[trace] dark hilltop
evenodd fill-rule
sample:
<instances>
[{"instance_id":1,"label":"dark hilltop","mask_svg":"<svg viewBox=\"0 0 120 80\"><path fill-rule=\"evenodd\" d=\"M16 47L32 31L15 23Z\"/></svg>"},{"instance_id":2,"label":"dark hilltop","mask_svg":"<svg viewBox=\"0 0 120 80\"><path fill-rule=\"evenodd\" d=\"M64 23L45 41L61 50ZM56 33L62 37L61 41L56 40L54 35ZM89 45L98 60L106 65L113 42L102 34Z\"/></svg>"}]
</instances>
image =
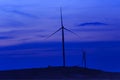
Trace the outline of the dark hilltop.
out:
<instances>
[{"instance_id":1,"label":"dark hilltop","mask_svg":"<svg viewBox=\"0 0 120 80\"><path fill-rule=\"evenodd\" d=\"M0 80L27 80L25 79L32 80L36 80L34 79L39 80L64 80L62 79L67 80L95 80L93 79L98 80L102 80L106 79L113 80L119 80L120 78L120 73L114 72L106 72L101 70L91 69L74 66L72 67L54 67L50 66L47 68L36 68L28 69L14 70L4 71L0 71Z\"/></svg>"}]
</instances>

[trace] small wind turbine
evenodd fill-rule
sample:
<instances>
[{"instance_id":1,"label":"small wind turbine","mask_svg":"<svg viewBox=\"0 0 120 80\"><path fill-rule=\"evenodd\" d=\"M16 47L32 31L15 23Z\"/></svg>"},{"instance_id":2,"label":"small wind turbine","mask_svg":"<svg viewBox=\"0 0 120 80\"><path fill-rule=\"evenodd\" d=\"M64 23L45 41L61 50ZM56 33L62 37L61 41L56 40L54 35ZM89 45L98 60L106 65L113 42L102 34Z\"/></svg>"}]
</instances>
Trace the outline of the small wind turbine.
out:
<instances>
[{"instance_id":1,"label":"small wind turbine","mask_svg":"<svg viewBox=\"0 0 120 80\"><path fill-rule=\"evenodd\" d=\"M83 49L82 54L82 63L84 68L86 68L86 53Z\"/></svg>"},{"instance_id":2,"label":"small wind turbine","mask_svg":"<svg viewBox=\"0 0 120 80\"><path fill-rule=\"evenodd\" d=\"M77 36L79 37L80 36L70 30L64 27L63 20L62 12L62 8L60 6L60 15L61 23L61 27L56 31L46 38L48 39L49 38L61 30L62 32L62 50L63 62L63 67L67 66L66 65L65 56L65 44L64 35L65 37L64 32L65 30L72 33Z\"/></svg>"}]
</instances>

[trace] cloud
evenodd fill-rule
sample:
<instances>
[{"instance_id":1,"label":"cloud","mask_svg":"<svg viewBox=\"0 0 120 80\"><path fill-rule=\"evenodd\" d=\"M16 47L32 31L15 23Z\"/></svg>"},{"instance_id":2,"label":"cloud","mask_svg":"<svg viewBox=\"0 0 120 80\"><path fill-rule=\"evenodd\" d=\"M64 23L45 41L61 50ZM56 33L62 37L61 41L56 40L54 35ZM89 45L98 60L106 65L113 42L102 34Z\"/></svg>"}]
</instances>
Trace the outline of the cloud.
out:
<instances>
[{"instance_id":1,"label":"cloud","mask_svg":"<svg viewBox=\"0 0 120 80\"><path fill-rule=\"evenodd\" d=\"M32 29L28 30L30 29L26 30L15 30L4 32L0 32L1 36L0 35L0 40L2 40L14 38L13 40L18 40L16 41L21 40L23 41L30 40L33 38L38 39L39 38L43 38L46 36L44 35L40 35L42 31L43 32L45 31L43 30L33 30L35 29L31 30ZM38 35L39 35L39 36L38 37Z\"/></svg>"},{"instance_id":2,"label":"cloud","mask_svg":"<svg viewBox=\"0 0 120 80\"><path fill-rule=\"evenodd\" d=\"M77 25L80 26L103 26L108 25L108 24L100 22L87 22L89 23L84 23Z\"/></svg>"},{"instance_id":3,"label":"cloud","mask_svg":"<svg viewBox=\"0 0 120 80\"><path fill-rule=\"evenodd\" d=\"M15 9L10 8L6 9L8 8L1 8L1 10L8 13L12 13L24 16L32 18L34 18L38 19L39 17L25 12Z\"/></svg>"},{"instance_id":4,"label":"cloud","mask_svg":"<svg viewBox=\"0 0 120 80\"><path fill-rule=\"evenodd\" d=\"M71 29L74 31L78 31L82 32L80 31L87 32L96 32L100 31L98 32L109 31L120 31L120 29L108 29L104 28L106 29Z\"/></svg>"},{"instance_id":5,"label":"cloud","mask_svg":"<svg viewBox=\"0 0 120 80\"><path fill-rule=\"evenodd\" d=\"M0 40L11 39L14 37L6 36L0 36Z\"/></svg>"},{"instance_id":6,"label":"cloud","mask_svg":"<svg viewBox=\"0 0 120 80\"><path fill-rule=\"evenodd\" d=\"M28 29L26 30L13 30L5 32L0 32L1 35L6 36L36 36L42 32L46 31L44 30L36 30L32 29L34 30L29 29L31 30ZM41 37L43 37L42 35ZM39 37L40 37L40 36L39 35Z\"/></svg>"},{"instance_id":7,"label":"cloud","mask_svg":"<svg viewBox=\"0 0 120 80\"><path fill-rule=\"evenodd\" d=\"M14 10L10 12L17 14L28 17L35 18L39 18L37 16L27 13L21 11L15 10Z\"/></svg>"},{"instance_id":8,"label":"cloud","mask_svg":"<svg viewBox=\"0 0 120 80\"><path fill-rule=\"evenodd\" d=\"M7 32L10 33L33 33L44 32L46 30L38 29L39 30L33 29L29 29L25 30L14 30Z\"/></svg>"},{"instance_id":9,"label":"cloud","mask_svg":"<svg viewBox=\"0 0 120 80\"><path fill-rule=\"evenodd\" d=\"M37 35L37 37L45 38L47 35Z\"/></svg>"},{"instance_id":10,"label":"cloud","mask_svg":"<svg viewBox=\"0 0 120 80\"><path fill-rule=\"evenodd\" d=\"M6 20L6 21L0 24L0 27L20 27L28 25L20 21L15 20L17 21L13 20Z\"/></svg>"}]
</instances>

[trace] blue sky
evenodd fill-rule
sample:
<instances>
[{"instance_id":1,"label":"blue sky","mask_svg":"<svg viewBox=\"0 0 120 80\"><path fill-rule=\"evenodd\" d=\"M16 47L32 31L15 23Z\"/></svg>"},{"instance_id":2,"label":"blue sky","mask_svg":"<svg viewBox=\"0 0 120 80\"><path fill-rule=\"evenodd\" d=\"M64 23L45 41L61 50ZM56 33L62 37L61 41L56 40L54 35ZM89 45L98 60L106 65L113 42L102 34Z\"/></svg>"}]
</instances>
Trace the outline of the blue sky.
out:
<instances>
[{"instance_id":1,"label":"blue sky","mask_svg":"<svg viewBox=\"0 0 120 80\"><path fill-rule=\"evenodd\" d=\"M27 60L28 56L30 61L31 56L35 56L32 59L38 56L42 56L42 58L46 57L53 56L59 56L60 58L59 52L60 54L61 44L57 44L62 41L61 40L61 32L59 32L50 38L46 40L44 39L47 37L52 33L61 27L60 24L60 6L62 6L63 12L63 16L64 26L68 29L72 30L80 36L80 38L79 38L72 34L68 32L65 32L65 41L68 42L74 43L85 42L97 42L97 43L93 48L92 46L88 49L92 49L95 50L94 54L100 53L99 50L100 50L98 46L99 42L104 42L102 43L101 52L102 53L101 58L106 53L114 54L114 51L116 51L116 56L120 56L118 54L120 51L120 45L118 44L120 40L120 15L119 17L120 11L120 0L68 0L0 0L0 52L3 60L5 60L6 64L11 63L6 58L10 59L13 66L10 67L15 68L14 62L14 58L16 61L16 63L20 63L18 59L16 59L19 56L19 59L26 58ZM79 52L79 49L87 47L87 44L85 45L86 47L81 47L85 44L83 44L80 47L79 44L75 46L74 50L72 44L70 49L68 50L73 49L72 51L77 53L76 56ZM113 42L111 43L117 45L117 47L115 46L112 48L108 48L114 45L103 44L106 42ZM92 53L91 50L87 50L88 53ZM15 47L19 47L19 45L24 45L19 48L15 48ZM30 52L36 53L28 55L29 53ZM59 48L54 48L55 44ZM2 66L1 69L3 69L5 65ZM104 49L105 48L103 47L107 45L109 45ZM28 46L33 46L32 49ZM54 46L50 47L51 45L52 43ZM12 56L6 56L10 54ZM41 45L37 45L36 43L40 44ZM23 55L18 55L22 53ZM56 50L52 50L50 49L55 49ZM39 53L39 52L43 52L40 54ZM34 63L36 60L33 60ZM43 53L45 53L45 55L42 54ZM102 64L99 68L101 68ZM118 69L117 67L115 71ZM45 43L45 45L42 44ZM42 61L42 59L41 60L38 61ZM47 47L44 46L46 45ZM35 46L40 46L38 47ZM22 49L20 48L23 47ZM19 53L17 54L14 53ZM31 64L26 64L29 65Z\"/></svg>"},{"instance_id":2,"label":"blue sky","mask_svg":"<svg viewBox=\"0 0 120 80\"><path fill-rule=\"evenodd\" d=\"M59 6L62 5L63 9L64 24L66 28L73 30L75 32L81 36L81 39L79 39L75 37L75 39L70 41L104 41L109 40L113 41L120 40L118 37L120 36L119 33L120 27L119 29L120 24L119 21L120 17L119 16L120 12L119 10L120 8L119 3L120 1L118 0L113 0L115 1L109 0L102 1L100 0L70 0L72 1L64 0L50 0L52 1L46 0L19 0L21 1L13 0L1 0L0 3L0 15L2 15L0 18L1 22L0 23L0 28L1 37L0 42L4 43L6 44L1 44L1 46L4 46L22 43L27 41L28 42L39 41L43 41L43 38L56 30L60 27L60 19ZM57 36L60 34L55 34L57 35L47 41L58 41L56 37ZM79 26L82 24L87 24L85 23L89 23L88 25L84 26ZM69 36L66 39L68 42L70 37ZM72 35L68 33L69 34L66 33L66 35ZM100 24L95 24L96 22ZM8 37L6 38L1 38L3 37ZM9 39L10 43L8 41ZM102 36L103 38L100 37ZM104 38L103 36L104 34Z\"/></svg>"}]
</instances>

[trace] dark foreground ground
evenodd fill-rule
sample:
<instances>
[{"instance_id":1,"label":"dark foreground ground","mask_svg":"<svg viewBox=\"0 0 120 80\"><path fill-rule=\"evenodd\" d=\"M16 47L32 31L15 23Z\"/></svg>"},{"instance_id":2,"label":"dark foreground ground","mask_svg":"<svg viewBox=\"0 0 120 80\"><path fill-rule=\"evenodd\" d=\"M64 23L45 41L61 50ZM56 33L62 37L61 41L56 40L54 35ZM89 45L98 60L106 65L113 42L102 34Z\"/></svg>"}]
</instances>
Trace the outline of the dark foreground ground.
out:
<instances>
[{"instance_id":1,"label":"dark foreground ground","mask_svg":"<svg viewBox=\"0 0 120 80\"><path fill-rule=\"evenodd\" d=\"M0 80L120 80L120 73L105 72L100 70L90 69L86 69L79 67L50 67L46 68L42 68L28 69L18 70L4 71L0 71Z\"/></svg>"}]
</instances>

